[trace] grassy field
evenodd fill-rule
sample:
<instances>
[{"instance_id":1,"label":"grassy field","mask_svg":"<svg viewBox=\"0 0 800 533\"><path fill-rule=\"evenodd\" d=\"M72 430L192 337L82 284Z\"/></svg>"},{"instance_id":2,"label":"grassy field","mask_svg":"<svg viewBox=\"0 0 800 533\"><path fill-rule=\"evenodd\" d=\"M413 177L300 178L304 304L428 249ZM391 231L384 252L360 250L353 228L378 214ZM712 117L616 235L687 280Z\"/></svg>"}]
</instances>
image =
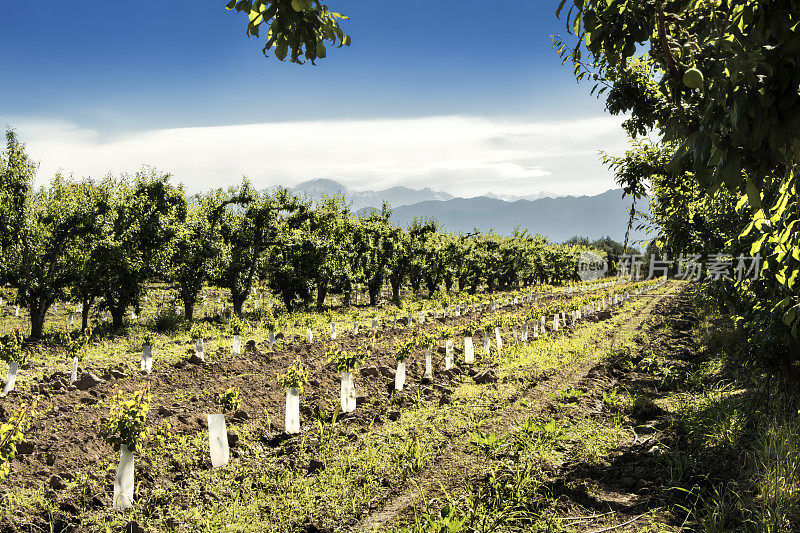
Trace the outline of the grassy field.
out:
<instances>
[{"instance_id":1,"label":"grassy field","mask_svg":"<svg viewBox=\"0 0 800 533\"><path fill-rule=\"evenodd\" d=\"M683 528L723 531L766 518L754 509L772 508L776 531L795 521L794 471L774 461L797 442L780 435L747 449L751 462L744 479L730 471L731 453L743 446L743 431L752 431L740 411L749 392L723 379L721 325L685 283L672 282L636 297L637 284L542 294L528 303L522 294L494 295L505 306L460 316L432 318L437 302L414 302L414 325L393 327L396 310L358 308L290 316L278 321L282 338L269 350L265 326L252 314L242 330L242 344L254 341L241 355L232 355L223 309L210 312L204 364L188 363L195 342L178 319L156 336L153 373L138 372L142 330L156 330L163 319L151 308L123 335L101 334L80 366L103 381L85 391L67 384L67 361L55 343L40 345L28 366L22 368L16 390L0 401L6 416L21 404L37 401L36 416L2 489L2 529L12 531L227 531L598 531L610 526L619 531L677 531ZM171 425L162 442L150 440L136 456L136 503L131 510L111 510L111 492L118 456L97 434L108 415L108 400L116 390L133 391L145 386L153 393L147 423L154 429ZM394 343L446 327L456 332L455 367L444 371L444 342L434 352L434 379L422 379L424 365L420 349L408 360L408 384L402 392L394 390ZM578 309L610 291L635 295L620 305L525 342L513 342L512 326L539 316L552 316L553 309ZM206 414L219 412L213 396L231 386L240 390L241 408L226 415L232 459L224 468L211 469ZM339 410L339 379L325 355L331 347L369 346L371 354L356 373L357 410L343 415ZM275 377L299 357L309 367L309 381L301 397L302 433L290 436L283 431L284 394ZM476 364L465 365L459 331L475 320L494 323L501 317L504 350L483 353L482 334L475 336ZM771 484L773 497L761 493L755 479ZM339 338L330 340L329 322L337 322ZM426 324L416 323L422 306L428 307ZM304 328L313 328L317 339L306 343ZM19 321L6 310L4 328ZM362 322L358 336L351 331L354 319Z\"/></svg>"}]
</instances>

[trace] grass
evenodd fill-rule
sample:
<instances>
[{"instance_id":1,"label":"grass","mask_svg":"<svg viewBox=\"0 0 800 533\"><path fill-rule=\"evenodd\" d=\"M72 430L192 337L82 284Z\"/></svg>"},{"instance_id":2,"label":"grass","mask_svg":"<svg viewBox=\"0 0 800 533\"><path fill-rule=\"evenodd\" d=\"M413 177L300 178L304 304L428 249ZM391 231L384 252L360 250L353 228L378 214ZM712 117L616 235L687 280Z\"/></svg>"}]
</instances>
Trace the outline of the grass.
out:
<instances>
[{"instance_id":1,"label":"grass","mask_svg":"<svg viewBox=\"0 0 800 533\"><path fill-rule=\"evenodd\" d=\"M446 453L469 454L469 434L485 440L482 453L499 462L484 473L495 475L484 494L499 505L508 499L502 510L485 520L485 528L534 511L541 513L538 519L551 520L549 499L527 500L530 495L542 489L544 479L540 475L546 460L559 461L571 450L599 459L620 430L615 426L585 424L572 427L553 426L550 419L528 419L521 416L532 404L524 392L543 376L586 359L596 359L607 347L598 348L597 339L603 339L629 314L645 304L635 300L609 322L585 322L572 334L566 331L525 344L510 345L481 364L497 365L498 383L477 386L468 379L453 391L451 404L442 406L419 397L407 399L398 421L366 426L320 417L313 430L275 446L265 442L269 429L252 421L228 427L240 435L239 455L224 469L211 470L208 458L208 437L205 430L171 437L162 448L149 448L137 458L137 480L150 476L146 490L137 482L137 506L126 512L112 512L105 503L91 504L94 495L107 493L117 463L113 455L68 484L67 492L83 511L80 517L82 525L90 531L118 530L132 519L153 531L252 531L253 523L268 531L298 531L310 524L326 529L351 523L423 470L434 465ZM34 531L31 516L59 516L46 488L19 488L0 502L4 522ZM138 369L138 328L132 328L124 340L105 338L91 348L85 365L123 360L128 372ZM158 337L155 354L166 361L177 361L193 343L186 330ZM229 349L228 339L219 328L206 339L206 355ZM177 388L171 394L179 402L198 392ZM252 327L246 337L266 338L267 331ZM43 366L58 364L58 354L51 351ZM528 420L526 430L508 429L515 422ZM521 457L519 464L509 464L509 452ZM316 317L321 331L330 317ZM58 518L53 518L50 525L57 530ZM503 445L490 441L493 434Z\"/></svg>"}]
</instances>

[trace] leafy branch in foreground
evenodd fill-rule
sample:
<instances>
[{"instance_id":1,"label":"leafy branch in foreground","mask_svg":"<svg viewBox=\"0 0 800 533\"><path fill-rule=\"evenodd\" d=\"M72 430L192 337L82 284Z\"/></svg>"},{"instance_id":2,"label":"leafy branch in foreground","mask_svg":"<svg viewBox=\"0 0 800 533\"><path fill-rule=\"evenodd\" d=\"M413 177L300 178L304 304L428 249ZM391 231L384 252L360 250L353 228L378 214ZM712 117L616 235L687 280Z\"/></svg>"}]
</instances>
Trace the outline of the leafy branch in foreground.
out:
<instances>
[{"instance_id":1,"label":"leafy branch in foreground","mask_svg":"<svg viewBox=\"0 0 800 533\"><path fill-rule=\"evenodd\" d=\"M10 463L15 457L17 444L24 441L24 433L29 428L30 424L28 418L35 406L35 403L29 407L25 406L18 412L12 416L8 422L4 423L0 427L0 483L6 480L10 471Z\"/></svg>"},{"instance_id":2,"label":"leafy branch in foreground","mask_svg":"<svg viewBox=\"0 0 800 533\"><path fill-rule=\"evenodd\" d=\"M324 43L328 42L333 46L351 46L351 37L344 33L339 23L349 17L332 11L318 0L230 0L225 8L247 15L249 19L246 30L247 36L259 37L263 27L267 25L267 41L262 50L266 57L272 48L277 59L284 61L288 56L291 62L303 65L303 59L314 62L327 56L327 51Z\"/></svg>"}]
</instances>

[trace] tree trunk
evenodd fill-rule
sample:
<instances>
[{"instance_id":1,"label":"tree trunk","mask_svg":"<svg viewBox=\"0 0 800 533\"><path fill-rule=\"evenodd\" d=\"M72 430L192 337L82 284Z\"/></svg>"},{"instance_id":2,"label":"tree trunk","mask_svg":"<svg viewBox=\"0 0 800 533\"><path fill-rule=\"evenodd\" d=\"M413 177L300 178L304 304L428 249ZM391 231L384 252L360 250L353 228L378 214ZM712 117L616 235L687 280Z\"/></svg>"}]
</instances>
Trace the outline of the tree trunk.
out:
<instances>
[{"instance_id":1,"label":"tree trunk","mask_svg":"<svg viewBox=\"0 0 800 533\"><path fill-rule=\"evenodd\" d=\"M246 292L240 294L238 291L232 290L232 300L234 312L237 316L242 316L242 308L244 303L246 299ZM287 308L288 311L288 305Z\"/></svg>"},{"instance_id":2,"label":"tree trunk","mask_svg":"<svg viewBox=\"0 0 800 533\"><path fill-rule=\"evenodd\" d=\"M194 300L191 298L183 298L184 310L185 317L187 321L192 322L193 320L193 315L195 304Z\"/></svg>"},{"instance_id":3,"label":"tree trunk","mask_svg":"<svg viewBox=\"0 0 800 533\"><path fill-rule=\"evenodd\" d=\"M379 292L381 284L379 281L378 283L368 284L368 290L370 301L370 305L374 307L377 305L378 301Z\"/></svg>"},{"instance_id":4,"label":"tree trunk","mask_svg":"<svg viewBox=\"0 0 800 533\"><path fill-rule=\"evenodd\" d=\"M322 310L324 308L324 304L326 297L328 293L328 284L327 280L323 281L319 281L317 284L317 293L316 306L318 310Z\"/></svg>"},{"instance_id":5,"label":"tree trunk","mask_svg":"<svg viewBox=\"0 0 800 533\"><path fill-rule=\"evenodd\" d=\"M282 291L281 294L281 298L286 308L287 312L291 313L293 310L293 299L289 291Z\"/></svg>"},{"instance_id":6,"label":"tree trunk","mask_svg":"<svg viewBox=\"0 0 800 533\"><path fill-rule=\"evenodd\" d=\"M82 302L81 317L81 331L85 331L88 326L88 320L89 316L90 308L93 302L94 298L83 298L81 304Z\"/></svg>"},{"instance_id":7,"label":"tree trunk","mask_svg":"<svg viewBox=\"0 0 800 533\"><path fill-rule=\"evenodd\" d=\"M112 327L114 330L118 330L122 328L124 324L123 321L126 306L122 305L112 306L109 305L109 310L112 316Z\"/></svg>"},{"instance_id":8,"label":"tree trunk","mask_svg":"<svg viewBox=\"0 0 800 533\"><path fill-rule=\"evenodd\" d=\"M427 289L428 289L429 297L433 296L435 293L437 288L437 284L435 280L431 277L430 276L426 276L425 281Z\"/></svg>"},{"instance_id":9,"label":"tree trunk","mask_svg":"<svg viewBox=\"0 0 800 533\"><path fill-rule=\"evenodd\" d=\"M390 278L389 280L392 292L392 299L399 307L400 301L400 293L402 282L402 277L397 278Z\"/></svg>"},{"instance_id":10,"label":"tree trunk","mask_svg":"<svg viewBox=\"0 0 800 533\"><path fill-rule=\"evenodd\" d=\"M42 337L45 318L47 310L47 306L44 305L40 306L35 306L31 305L29 311L30 311L31 333L31 338L37 340Z\"/></svg>"},{"instance_id":11,"label":"tree trunk","mask_svg":"<svg viewBox=\"0 0 800 533\"><path fill-rule=\"evenodd\" d=\"M469 292L473 295L476 294L480 284L480 279L477 275L473 280L470 286Z\"/></svg>"}]
</instances>

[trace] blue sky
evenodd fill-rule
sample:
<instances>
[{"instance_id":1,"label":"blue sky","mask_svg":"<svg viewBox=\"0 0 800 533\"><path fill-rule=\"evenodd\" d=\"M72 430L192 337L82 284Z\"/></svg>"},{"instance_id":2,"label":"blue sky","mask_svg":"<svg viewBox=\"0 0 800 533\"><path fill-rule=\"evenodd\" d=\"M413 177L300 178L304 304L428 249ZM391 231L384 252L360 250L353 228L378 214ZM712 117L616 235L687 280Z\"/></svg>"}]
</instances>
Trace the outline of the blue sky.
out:
<instances>
[{"instance_id":1,"label":"blue sky","mask_svg":"<svg viewBox=\"0 0 800 533\"><path fill-rule=\"evenodd\" d=\"M410 186L429 185L464 195L490 191L519 194L550 190L562 193L601 192L614 184L597 160L597 149L617 150L625 147L615 119L603 116L603 103L588 95L588 86L578 85L551 47L551 34L564 32L564 24L555 18L556 1L510 0L506 3L356 0L329 0L329 8L351 16L344 26L354 41L351 47L333 51L316 66L285 63L260 55L264 41L245 37L245 16L224 10L225 0L140 0L136 2L6 2L0 20L0 67L5 82L0 85L0 121L15 126L41 164L39 180L46 180L57 169L81 175L134 171L142 164L155 164L192 188L201 189L223 181L236 182L245 173L260 185L291 184L314 177L335 178L359 189L406 183ZM473 135L449 142L441 137L460 137L466 127ZM552 125L564 133L560 139L547 134ZM341 138L341 125L347 125L353 136ZM473 157L460 158L459 145ZM300 142L306 151L291 149ZM574 138L568 132L575 121Z\"/></svg>"}]
</instances>

